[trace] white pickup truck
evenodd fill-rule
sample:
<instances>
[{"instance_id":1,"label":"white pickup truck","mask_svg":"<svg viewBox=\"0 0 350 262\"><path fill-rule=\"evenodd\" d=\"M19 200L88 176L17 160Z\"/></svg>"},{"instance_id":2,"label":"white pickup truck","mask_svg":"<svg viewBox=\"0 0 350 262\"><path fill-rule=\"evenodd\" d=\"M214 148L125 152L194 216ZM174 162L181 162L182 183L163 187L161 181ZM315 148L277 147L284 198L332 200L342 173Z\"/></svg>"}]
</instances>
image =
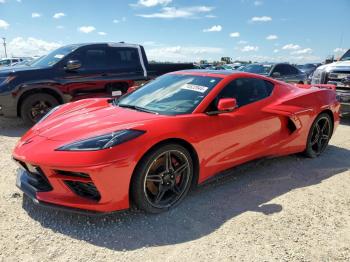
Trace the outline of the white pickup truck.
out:
<instances>
[{"instance_id":1,"label":"white pickup truck","mask_svg":"<svg viewBox=\"0 0 350 262\"><path fill-rule=\"evenodd\" d=\"M318 67L314 73L313 72L312 80L311 84L332 84L336 85L336 87L338 98L341 103L341 113L350 113L350 48L339 60L339 61L328 64Z\"/></svg>"}]
</instances>

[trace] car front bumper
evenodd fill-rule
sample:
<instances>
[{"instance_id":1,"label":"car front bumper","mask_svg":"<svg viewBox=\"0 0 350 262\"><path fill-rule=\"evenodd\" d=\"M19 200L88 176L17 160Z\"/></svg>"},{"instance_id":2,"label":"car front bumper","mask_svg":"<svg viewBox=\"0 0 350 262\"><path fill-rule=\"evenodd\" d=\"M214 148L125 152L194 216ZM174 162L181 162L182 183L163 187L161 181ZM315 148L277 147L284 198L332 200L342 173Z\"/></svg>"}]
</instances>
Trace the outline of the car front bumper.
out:
<instances>
[{"instance_id":1,"label":"car front bumper","mask_svg":"<svg viewBox=\"0 0 350 262\"><path fill-rule=\"evenodd\" d=\"M45 162L34 161L24 156L14 155L14 159L19 166L16 183L17 187L23 191L35 204L47 207L53 207L57 209L63 209L71 212L95 214L102 213L109 213L117 211L124 210L129 208L129 191L131 176L135 166L132 161L124 159L109 163L97 165L74 167L49 165Z\"/></svg>"},{"instance_id":2,"label":"car front bumper","mask_svg":"<svg viewBox=\"0 0 350 262\"><path fill-rule=\"evenodd\" d=\"M341 113L350 113L350 89L349 91L337 90L337 96L338 100L341 104Z\"/></svg>"}]
</instances>

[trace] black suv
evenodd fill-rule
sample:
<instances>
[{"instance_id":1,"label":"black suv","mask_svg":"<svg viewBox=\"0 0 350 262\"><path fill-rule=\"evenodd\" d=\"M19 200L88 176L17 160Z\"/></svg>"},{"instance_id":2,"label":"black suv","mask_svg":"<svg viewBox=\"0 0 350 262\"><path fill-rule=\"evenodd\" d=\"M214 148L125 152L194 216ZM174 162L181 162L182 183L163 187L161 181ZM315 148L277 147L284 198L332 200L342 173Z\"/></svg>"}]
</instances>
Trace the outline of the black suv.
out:
<instances>
[{"instance_id":1,"label":"black suv","mask_svg":"<svg viewBox=\"0 0 350 262\"><path fill-rule=\"evenodd\" d=\"M193 64L149 64L143 47L139 45L122 43L96 43L92 44L75 44L62 47L28 65L0 70L0 115L16 117L21 117L25 122L32 124L36 122L52 108L63 103L85 98L100 97L112 97L119 96L127 92L130 87L151 79L161 74L173 71L193 68Z\"/></svg>"}]
</instances>

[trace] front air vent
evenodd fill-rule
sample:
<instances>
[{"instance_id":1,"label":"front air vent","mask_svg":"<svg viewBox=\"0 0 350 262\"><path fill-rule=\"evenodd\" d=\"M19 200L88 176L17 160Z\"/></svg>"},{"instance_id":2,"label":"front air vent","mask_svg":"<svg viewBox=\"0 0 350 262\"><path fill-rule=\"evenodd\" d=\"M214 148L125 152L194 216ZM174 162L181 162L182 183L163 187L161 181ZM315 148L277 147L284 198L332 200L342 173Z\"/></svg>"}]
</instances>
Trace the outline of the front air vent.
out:
<instances>
[{"instance_id":1,"label":"front air vent","mask_svg":"<svg viewBox=\"0 0 350 262\"><path fill-rule=\"evenodd\" d=\"M64 171L62 170L55 170L55 172L57 175L68 176L82 178L90 178L90 176L88 174L79 172Z\"/></svg>"},{"instance_id":2,"label":"front air vent","mask_svg":"<svg viewBox=\"0 0 350 262\"><path fill-rule=\"evenodd\" d=\"M95 185L91 182L86 182L72 181L64 180L65 184L76 194L81 197L96 201L99 201L101 198L100 194Z\"/></svg>"}]
</instances>

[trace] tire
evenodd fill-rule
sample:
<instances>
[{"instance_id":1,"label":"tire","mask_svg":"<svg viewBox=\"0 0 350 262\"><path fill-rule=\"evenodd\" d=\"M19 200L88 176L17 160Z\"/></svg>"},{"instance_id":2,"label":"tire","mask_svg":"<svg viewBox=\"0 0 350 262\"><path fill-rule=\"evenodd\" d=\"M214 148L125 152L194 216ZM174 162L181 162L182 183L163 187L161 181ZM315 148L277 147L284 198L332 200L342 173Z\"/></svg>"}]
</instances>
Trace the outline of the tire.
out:
<instances>
[{"instance_id":1,"label":"tire","mask_svg":"<svg viewBox=\"0 0 350 262\"><path fill-rule=\"evenodd\" d=\"M333 123L331 118L329 114L325 113L321 113L314 121L312 125L311 126L308 136L307 142L306 149L304 153L307 157L314 158L315 158L322 154L327 147L333 132Z\"/></svg>"},{"instance_id":2,"label":"tire","mask_svg":"<svg viewBox=\"0 0 350 262\"><path fill-rule=\"evenodd\" d=\"M191 186L193 175L193 161L189 152L183 146L176 144L166 144L152 150L141 159L134 172L131 183L131 198L136 207L148 213L161 213L177 206L184 198L187 194ZM171 159L169 171L166 166L167 159Z\"/></svg>"},{"instance_id":3,"label":"tire","mask_svg":"<svg viewBox=\"0 0 350 262\"><path fill-rule=\"evenodd\" d=\"M303 81L299 81L298 84L304 84L304 82Z\"/></svg>"},{"instance_id":4,"label":"tire","mask_svg":"<svg viewBox=\"0 0 350 262\"><path fill-rule=\"evenodd\" d=\"M21 116L24 122L28 125L32 125L36 123L48 112L53 108L60 104L59 103L56 98L51 95L43 93L36 93L38 94L33 94L25 98L20 107Z\"/></svg>"}]
</instances>

